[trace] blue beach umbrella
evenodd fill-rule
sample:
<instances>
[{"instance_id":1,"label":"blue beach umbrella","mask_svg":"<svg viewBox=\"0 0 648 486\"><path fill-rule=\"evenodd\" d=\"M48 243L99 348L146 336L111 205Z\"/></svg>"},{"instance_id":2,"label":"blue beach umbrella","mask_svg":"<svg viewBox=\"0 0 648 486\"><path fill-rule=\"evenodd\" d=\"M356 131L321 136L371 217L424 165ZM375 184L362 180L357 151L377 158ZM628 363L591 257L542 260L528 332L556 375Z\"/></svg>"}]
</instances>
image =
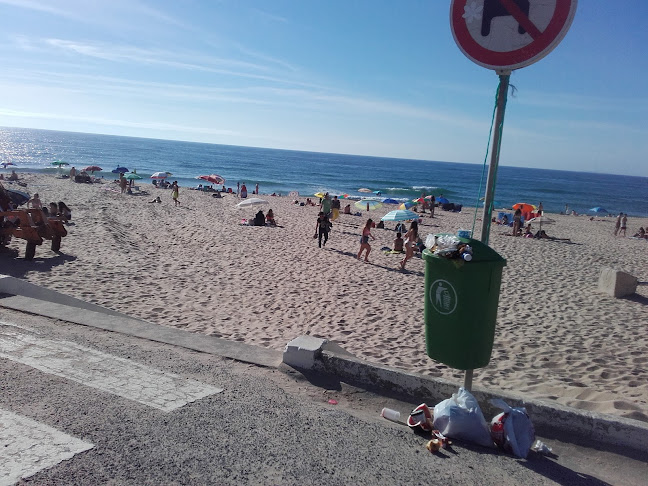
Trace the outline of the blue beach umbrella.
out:
<instances>
[{"instance_id":1,"label":"blue beach umbrella","mask_svg":"<svg viewBox=\"0 0 648 486\"><path fill-rule=\"evenodd\" d=\"M435 200L440 204L448 204L450 201L444 197L440 197Z\"/></svg>"},{"instance_id":2,"label":"blue beach umbrella","mask_svg":"<svg viewBox=\"0 0 648 486\"><path fill-rule=\"evenodd\" d=\"M599 213L607 213L609 212L605 209L601 207L594 207L589 209L590 212Z\"/></svg>"},{"instance_id":3,"label":"blue beach umbrella","mask_svg":"<svg viewBox=\"0 0 648 486\"><path fill-rule=\"evenodd\" d=\"M383 221L398 221L417 220L419 217L417 213L407 210L392 210L380 219Z\"/></svg>"},{"instance_id":4,"label":"blue beach umbrella","mask_svg":"<svg viewBox=\"0 0 648 486\"><path fill-rule=\"evenodd\" d=\"M29 194L25 193L25 192L13 189L5 189L6 194L16 206L24 205L30 198Z\"/></svg>"},{"instance_id":5,"label":"blue beach umbrella","mask_svg":"<svg viewBox=\"0 0 648 486\"><path fill-rule=\"evenodd\" d=\"M382 200L382 203L387 204L398 204L401 202L399 201L391 198L387 198Z\"/></svg>"},{"instance_id":6,"label":"blue beach umbrella","mask_svg":"<svg viewBox=\"0 0 648 486\"><path fill-rule=\"evenodd\" d=\"M119 173L125 173L130 171L125 167L118 167L114 169L110 172L118 174Z\"/></svg>"}]
</instances>

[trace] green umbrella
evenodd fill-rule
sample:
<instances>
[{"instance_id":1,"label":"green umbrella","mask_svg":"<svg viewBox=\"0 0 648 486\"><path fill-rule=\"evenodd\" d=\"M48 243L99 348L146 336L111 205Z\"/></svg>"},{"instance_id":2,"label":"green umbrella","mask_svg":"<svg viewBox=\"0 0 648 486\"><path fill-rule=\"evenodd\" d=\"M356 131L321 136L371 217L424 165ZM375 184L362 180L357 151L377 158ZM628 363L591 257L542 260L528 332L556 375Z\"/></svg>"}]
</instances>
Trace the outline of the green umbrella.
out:
<instances>
[{"instance_id":1,"label":"green umbrella","mask_svg":"<svg viewBox=\"0 0 648 486\"><path fill-rule=\"evenodd\" d=\"M132 172L125 176L125 179L132 180L142 179L142 177L137 174L138 173Z\"/></svg>"},{"instance_id":2,"label":"green umbrella","mask_svg":"<svg viewBox=\"0 0 648 486\"><path fill-rule=\"evenodd\" d=\"M52 162L51 165L58 166L60 169L60 167L69 165L70 164L66 162L61 160L59 160Z\"/></svg>"}]
</instances>

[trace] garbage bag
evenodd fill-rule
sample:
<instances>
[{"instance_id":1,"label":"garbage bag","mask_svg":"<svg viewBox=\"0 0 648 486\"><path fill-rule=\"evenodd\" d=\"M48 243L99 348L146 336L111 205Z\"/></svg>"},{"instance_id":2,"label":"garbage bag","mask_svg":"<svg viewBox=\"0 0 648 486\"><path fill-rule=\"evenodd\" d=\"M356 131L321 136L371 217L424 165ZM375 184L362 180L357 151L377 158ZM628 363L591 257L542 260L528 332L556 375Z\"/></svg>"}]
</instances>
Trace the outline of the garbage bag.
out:
<instances>
[{"instance_id":1,"label":"garbage bag","mask_svg":"<svg viewBox=\"0 0 648 486\"><path fill-rule=\"evenodd\" d=\"M463 440L481 445L487 447L493 447L493 442L491 438L488 426L477 401L470 392L461 387L457 393L453 394L451 398L442 401L434 407L434 428L439 430L442 434L448 437Z\"/></svg>"},{"instance_id":2,"label":"garbage bag","mask_svg":"<svg viewBox=\"0 0 648 486\"><path fill-rule=\"evenodd\" d=\"M493 406L505 411L495 416L492 420L490 428L493 441L501 448L520 458L526 458L535 440L535 429L524 407L516 408L511 407L501 399L493 399L490 401Z\"/></svg>"}]
</instances>

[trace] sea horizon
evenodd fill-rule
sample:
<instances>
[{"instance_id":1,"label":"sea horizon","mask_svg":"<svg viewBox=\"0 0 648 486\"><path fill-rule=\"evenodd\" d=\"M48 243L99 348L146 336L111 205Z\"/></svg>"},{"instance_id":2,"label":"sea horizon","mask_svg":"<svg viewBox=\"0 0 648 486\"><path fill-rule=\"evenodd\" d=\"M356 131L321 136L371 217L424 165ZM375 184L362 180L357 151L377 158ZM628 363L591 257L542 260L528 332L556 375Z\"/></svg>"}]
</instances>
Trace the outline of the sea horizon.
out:
<instances>
[{"instance_id":1,"label":"sea horizon","mask_svg":"<svg viewBox=\"0 0 648 486\"><path fill-rule=\"evenodd\" d=\"M90 165L100 165L104 170L94 175L106 178L116 177L110 171L119 165L134 169L145 178L158 171L169 171L182 187L196 186L198 175L217 173L227 179L226 186L236 188L236 182L247 182L250 190L258 182L261 194L298 192L306 197L321 191L363 197L357 188L366 188L381 192L381 196L404 200L414 198L423 193L442 194L452 202L469 207L479 206L479 198L483 195L488 167L482 163L454 162L268 148L116 135L11 127L1 127L0 132L0 162L14 162L16 171L34 170L57 173L50 163L56 160L63 160L80 169ZM613 174L499 165L495 195L495 207L509 207L517 202L542 203L546 211L557 213L567 210L601 216L587 212L593 207L603 207L611 214L626 213L631 216L648 216L648 177ZM143 179L139 184L151 182Z\"/></svg>"}]
</instances>

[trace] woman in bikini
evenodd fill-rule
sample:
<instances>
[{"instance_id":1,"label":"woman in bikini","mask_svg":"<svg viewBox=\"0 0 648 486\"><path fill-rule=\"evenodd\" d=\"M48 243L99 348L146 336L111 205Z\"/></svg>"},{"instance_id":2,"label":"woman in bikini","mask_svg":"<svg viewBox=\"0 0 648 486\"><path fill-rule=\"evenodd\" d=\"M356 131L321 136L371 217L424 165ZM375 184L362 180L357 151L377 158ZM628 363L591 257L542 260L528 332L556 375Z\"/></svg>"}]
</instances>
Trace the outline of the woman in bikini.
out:
<instances>
[{"instance_id":1,"label":"woman in bikini","mask_svg":"<svg viewBox=\"0 0 648 486\"><path fill-rule=\"evenodd\" d=\"M404 244L406 253L404 259L400 263L400 267L403 271L405 268L406 262L413 257L414 247L416 245L418 238L418 224L416 221L412 221L409 229L405 235L405 239Z\"/></svg>"},{"instance_id":2,"label":"woman in bikini","mask_svg":"<svg viewBox=\"0 0 648 486\"><path fill-rule=\"evenodd\" d=\"M361 243L357 258L360 259L363 251L366 251L364 261L369 263L368 256L371 251L371 247L369 244L369 236L375 241L375 237L371 234L371 228L373 224L373 221L370 217L367 221L362 231L362 234L360 242Z\"/></svg>"}]
</instances>

